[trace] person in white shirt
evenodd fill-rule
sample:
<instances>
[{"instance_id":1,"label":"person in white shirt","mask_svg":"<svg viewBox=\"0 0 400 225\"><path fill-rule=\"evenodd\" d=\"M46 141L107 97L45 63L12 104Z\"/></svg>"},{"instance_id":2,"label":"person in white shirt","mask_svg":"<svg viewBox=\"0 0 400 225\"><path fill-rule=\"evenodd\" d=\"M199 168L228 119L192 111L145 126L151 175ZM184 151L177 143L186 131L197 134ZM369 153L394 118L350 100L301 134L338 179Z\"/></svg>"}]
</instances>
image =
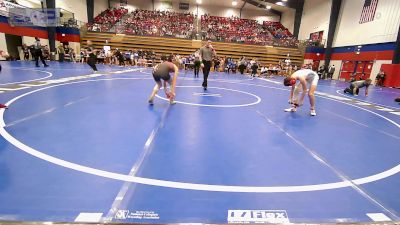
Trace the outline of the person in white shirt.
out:
<instances>
[{"instance_id":1,"label":"person in white shirt","mask_svg":"<svg viewBox=\"0 0 400 225\"><path fill-rule=\"evenodd\" d=\"M308 93L310 104L310 116L316 116L315 105L315 98L314 93L317 87L319 77L317 73L309 69L301 69L292 74L291 76L284 79L284 86L292 86L290 94L289 103L292 104L292 108L285 109L285 112L296 112L298 107L303 105L304 98L307 91L307 84L309 87ZM300 97L298 95L300 92L300 88L302 88L302 93ZM299 81L299 83L296 82Z\"/></svg>"},{"instance_id":2,"label":"person in white shirt","mask_svg":"<svg viewBox=\"0 0 400 225\"><path fill-rule=\"evenodd\" d=\"M266 75L268 71L268 70L264 65L261 69L261 75Z\"/></svg>"},{"instance_id":3,"label":"person in white shirt","mask_svg":"<svg viewBox=\"0 0 400 225\"><path fill-rule=\"evenodd\" d=\"M333 75L335 71L335 65L333 65L329 67L328 70L328 77L326 78L331 79L332 79Z\"/></svg>"},{"instance_id":4,"label":"person in white shirt","mask_svg":"<svg viewBox=\"0 0 400 225\"><path fill-rule=\"evenodd\" d=\"M285 65L284 69L285 67L285 71L287 75L290 71L291 60L288 58L284 60ZM289 53L288 56L289 58Z\"/></svg>"},{"instance_id":5,"label":"person in white shirt","mask_svg":"<svg viewBox=\"0 0 400 225\"><path fill-rule=\"evenodd\" d=\"M291 60L289 58L285 60L286 67L287 67L291 64Z\"/></svg>"}]
</instances>

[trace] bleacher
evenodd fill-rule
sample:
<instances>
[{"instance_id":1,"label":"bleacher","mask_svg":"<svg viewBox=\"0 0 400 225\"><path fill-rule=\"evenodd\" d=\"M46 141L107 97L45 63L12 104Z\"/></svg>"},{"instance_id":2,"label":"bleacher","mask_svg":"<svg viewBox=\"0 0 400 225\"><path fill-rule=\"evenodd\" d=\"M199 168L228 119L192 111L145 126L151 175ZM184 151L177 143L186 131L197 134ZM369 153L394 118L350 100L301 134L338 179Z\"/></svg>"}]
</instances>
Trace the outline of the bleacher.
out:
<instances>
[{"instance_id":1,"label":"bleacher","mask_svg":"<svg viewBox=\"0 0 400 225\"><path fill-rule=\"evenodd\" d=\"M117 48L123 51L135 49L139 49L155 51L158 59L163 54L168 54L190 55L199 49L205 43L198 40L191 40L174 38L142 36L124 35L119 35L110 33L88 32L81 38L81 47L87 47L87 41L91 41L94 48L99 49L103 49L103 46L109 46L113 49ZM233 43L213 42L213 45L219 56L230 57L237 59L243 56L247 58L257 58L261 65L277 64L279 61L287 58L287 54L290 54L290 58L293 64L301 65L303 62L303 57L300 51L295 48L290 48L266 46L241 44Z\"/></svg>"}]
</instances>

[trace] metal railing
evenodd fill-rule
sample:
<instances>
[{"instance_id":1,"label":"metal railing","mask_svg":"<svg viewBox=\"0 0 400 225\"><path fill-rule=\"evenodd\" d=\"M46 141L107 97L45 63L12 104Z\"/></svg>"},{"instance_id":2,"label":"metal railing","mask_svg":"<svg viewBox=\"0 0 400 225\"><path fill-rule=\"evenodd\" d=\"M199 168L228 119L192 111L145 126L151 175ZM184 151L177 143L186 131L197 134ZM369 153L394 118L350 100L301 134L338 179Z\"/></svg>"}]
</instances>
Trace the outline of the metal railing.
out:
<instances>
[{"instance_id":1,"label":"metal railing","mask_svg":"<svg viewBox=\"0 0 400 225\"><path fill-rule=\"evenodd\" d=\"M324 47L326 42L326 39L319 40L314 40L308 39L299 41L300 46L301 45L304 45L306 47Z\"/></svg>"}]
</instances>

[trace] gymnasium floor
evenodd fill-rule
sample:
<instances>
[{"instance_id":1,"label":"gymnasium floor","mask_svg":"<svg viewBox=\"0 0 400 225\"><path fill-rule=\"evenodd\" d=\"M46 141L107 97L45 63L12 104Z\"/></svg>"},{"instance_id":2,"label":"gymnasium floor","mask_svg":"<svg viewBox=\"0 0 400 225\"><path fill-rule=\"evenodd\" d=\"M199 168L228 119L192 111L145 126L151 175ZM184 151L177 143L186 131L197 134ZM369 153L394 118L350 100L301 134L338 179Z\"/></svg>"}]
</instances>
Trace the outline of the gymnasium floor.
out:
<instances>
[{"instance_id":1,"label":"gymnasium floor","mask_svg":"<svg viewBox=\"0 0 400 225\"><path fill-rule=\"evenodd\" d=\"M400 90L372 87L368 96L349 97L341 92L348 83L320 80L317 91L317 117L309 116L308 98L305 105L295 113L285 113L290 88L281 85L281 78L253 79L247 76L212 73L209 82L209 90L205 92L201 89L202 78L193 79L192 71L181 73L178 81L176 105L169 105L161 91L153 106L147 105L147 99L154 84L149 69L133 67L125 68L99 65L99 73L93 74L87 65L53 62L49 68L35 68L33 62L1 62L3 69L0 75L0 102L9 105L9 109L0 111L1 134L0 145L0 221L109 222L162 223L296 222L363 222L400 220L400 105L392 100L400 95Z\"/></svg>"}]
</instances>

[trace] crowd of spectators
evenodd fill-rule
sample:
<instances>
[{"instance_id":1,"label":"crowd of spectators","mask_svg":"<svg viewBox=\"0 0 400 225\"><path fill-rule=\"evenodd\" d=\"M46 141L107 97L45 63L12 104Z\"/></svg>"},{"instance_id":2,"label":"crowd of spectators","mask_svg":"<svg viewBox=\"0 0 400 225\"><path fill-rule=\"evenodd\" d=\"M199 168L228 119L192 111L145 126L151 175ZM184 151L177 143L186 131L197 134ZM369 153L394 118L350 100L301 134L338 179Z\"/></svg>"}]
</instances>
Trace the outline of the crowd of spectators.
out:
<instances>
[{"instance_id":1,"label":"crowd of spectators","mask_svg":"<svg viewBox=\"0 0 400 225\"><path fill-rule=\"evenodd\" d=\"M279 46L288 46L297 47L298 45L298 40L292 35L288 29L283 26L280 22L266 21L264 21L263 24L264 29L268 30L274 37L275 39L274 45Z\"/></svg>"},{"instance_id":2,"label":"crowd of spectators","mask_svg":"<svg viewBox=\"0 0 400 225\"><path fill-rule=\"evenodd\" d=\"M114 8L103 12L94 19L94 23L88 27L90 31L96 31L105 32L110 31L113 27L115 32L136 35L170 37L192 39L196 38L195 16L191 13L183 13L168 11L154 11L137 9L129 13L126 9L122 8L116 9ZM298 41L281 23L277 22L264 21L262 24L255 20L247 19L243 19L236 17L225 17L211 16L206 14L201 16L200 23L198 28L200 37L204 40L210 40L226 42L232 42L248 44L269 45L289 47L298 47Z\"/></svg>"},{"instance_id":3,"label":"crowd of spectators","mask_svg":"<svg viewBox=\"0 0 400 225\"><path fill-rule=\"evenodd\" d=\"M135 11L131 12L127 18L123 21L123 25L124 33L137 35L154 36L162 36L182 38L193 38L195 34L194 21L194 15L190 13L181 13L166 11L156 11L142 10L136 9Z\"/></svg>"},{"instance_id":4,"label":"crowd of spectators","mask_svg":"<svg viewBox=\"0 0 400 225\"><path fill-rule=\"evenodd\" d=\"M124 15L128 13L128 10L124 8L111 8L113 9L108 9L104 11L100 14L94 18L93 23L88 25L88 30L92 31L105 32L109 31L115 24L121 20Z\"/></svg>"},{"instance_id":5,"label":"crowd of spectators","mask_svg":"<svg viewBox=\"0 0 400 225\"><path fill-rule=\"evenodd\" d=\"M276 38L284 38L291 37L292 35L288 29L284 27L281 23L277 22L269 21L264 21L263 24L264 28L265 28Z\"/></svg>"},{"instance_id":6,"label":"crowd of spectators","mask_svg":"<svg viewBox=\"0 0 400 225\"><path fill-rule=\"evenodd\" d=\"M255 20L246 19L242 19L235 17L222 17L206 15L201 15L201 34L203 39L219 41L230 42L236 42L249 44L253 44L272 45L273 39L271 33L264 29L262 25Z\"/></svg>"}]
</instances>

